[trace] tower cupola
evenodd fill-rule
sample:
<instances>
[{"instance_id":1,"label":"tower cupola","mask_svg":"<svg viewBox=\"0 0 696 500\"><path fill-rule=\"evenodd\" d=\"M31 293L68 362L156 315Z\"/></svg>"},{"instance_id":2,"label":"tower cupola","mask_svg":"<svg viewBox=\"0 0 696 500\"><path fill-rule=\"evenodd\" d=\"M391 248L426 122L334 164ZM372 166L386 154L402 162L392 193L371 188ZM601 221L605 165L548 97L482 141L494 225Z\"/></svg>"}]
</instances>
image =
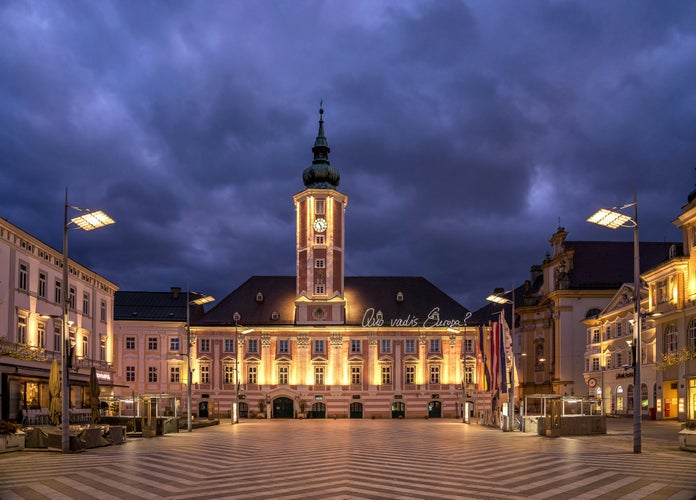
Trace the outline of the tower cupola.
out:
<instances>
[{"instance_id":1,"label":"tower cupola","mask_svg":"<svg viewBox=\"0 0 696 500\"><path fill-rule=\"evenodd\" d=\"M329 157L330 149L324 133L323 109L320 105L320 116L318 133L312 151L314 155L312 165L305 169L303 173L303 179L304 185L308 188L317 188L334 189L339 185L340 179L339 171L330 165Z\"/></svg>"}]
</instances>

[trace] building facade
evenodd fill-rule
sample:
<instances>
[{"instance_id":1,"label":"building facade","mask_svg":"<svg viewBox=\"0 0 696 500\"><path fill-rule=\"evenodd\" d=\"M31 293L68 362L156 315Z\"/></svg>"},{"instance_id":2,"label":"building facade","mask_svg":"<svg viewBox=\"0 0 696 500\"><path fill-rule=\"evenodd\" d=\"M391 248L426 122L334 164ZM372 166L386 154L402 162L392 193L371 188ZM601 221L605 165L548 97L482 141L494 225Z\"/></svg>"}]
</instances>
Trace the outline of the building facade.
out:
<instances>
[{"instance_id":1,"label":"building facade","mask_svg":"<svg viewBox=\"0 0 696 500\"><path fill-rule=\"evenodd\" d=\"M80 408L89 402L86 392L91 367L95 367L104 393L112 392L113 326L113 310L116 285L93 271L73 261L69 260L69 287L63 281L63 257L61 253L4 219L0 221L0 418L18 420L29 411L47 414L49 405L48 381L51 362L55 359L61 364L62 294L69 293L69 339L73 351L70 372L71 408Z\"/></svg>"},{"instance_id":2,"label":"building facade","mask_svg":"<svg viewBox=\"0 0 696 500\"><path fill-rule=\"evenodd\" d=\"M477 329L470 312L427 280L420 277L344 277L346 195L337 190L341 175L329 162L329 147L324 133L323 110L320 110L319 131L312 149L314 161L302 174L305 189L294 195L296 234L296 276L253 276L190 325L192 376L189 382L183 356L185 325L179 321L137 321L140 314L137 303L123 309L117 296L117 338L119 358L117 380L133 391L180 393L185 402L188 383L192 384L192 406L196 414L213 413L246 417L370 418L449 417L461 416L464 401L474 398ZM165 372L165 383L158 374Z\"/></svg>"}]
</instances>

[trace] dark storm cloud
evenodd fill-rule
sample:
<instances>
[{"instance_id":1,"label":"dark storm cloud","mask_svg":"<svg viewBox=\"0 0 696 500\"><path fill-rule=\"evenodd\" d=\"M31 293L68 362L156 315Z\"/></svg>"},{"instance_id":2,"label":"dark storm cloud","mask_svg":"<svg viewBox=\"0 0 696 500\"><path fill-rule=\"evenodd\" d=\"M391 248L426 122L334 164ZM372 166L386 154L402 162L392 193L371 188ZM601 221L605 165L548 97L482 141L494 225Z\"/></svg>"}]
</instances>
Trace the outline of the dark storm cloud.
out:
<instances>
[{"instance_id":1,"label":"dark storm cloud","mask_svg":"<svg viewBox=\"0 0 696 500\"><path fill-rule=\"evenodd\" d=\"M325 121L332 165L341 170L340 190L348 195L346 272L353 275L424 275L470 308L478 308L492 287L521 283L548 250L548 239L561 221L572 239L631 239L630 231L612 232L589 226L584 219L598 207L628 202L637 187L641 211L641 235L644 240L677 240L680 236L671 224L694 184L696 111L696 8L690 2L473 2L458 1L370 2L4 2L0 9L0 215L58 248L64 190L69 185L72 204L106 209L118 223L101 232L72 238L70 255L128 290L163 290L172 285L186 286L222 297L252 274L295 274L293 194L302 190L301 173L311 162L320 99L324 99Z\"/></svg>"}]
</instances>

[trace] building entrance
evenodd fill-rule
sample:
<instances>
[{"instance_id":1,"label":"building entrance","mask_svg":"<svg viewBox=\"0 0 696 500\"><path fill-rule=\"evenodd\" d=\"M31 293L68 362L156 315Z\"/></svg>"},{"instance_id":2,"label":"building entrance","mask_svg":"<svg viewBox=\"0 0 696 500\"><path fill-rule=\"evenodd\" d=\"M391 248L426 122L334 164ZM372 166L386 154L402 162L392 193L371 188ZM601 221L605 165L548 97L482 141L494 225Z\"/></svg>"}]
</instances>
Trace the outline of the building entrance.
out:
<instances>
[{"instance_id":1,"label":"building entrance","mask_svg":"<svg viewBox=\"0 0 696 500\"><path fill-rule=\"evenodd\" d=\"M405 418L405 403L403 402L393 402L391 406L391 417L394 418Z\"/></svg>"},{"instance_id":2,"label":"building entrance","mask_svg":"<svg viewBox=\"0 0 696 500\"><path fill-rule=\"evenodd\" d=\"M350 408L350 415L349 413L350 418L362 418L363 416L363 407L362 403L353 402L355 403L351 403Z\"/></svg>"},{"instance_id":3,"label":"building entrance","mask_svg":"<svg viewBox=\"0 0 696 500\"><path fill-rule=\"evenodd\" d=\"M326 405L323 403L318 402L313 404L312 403L311 415L310 413L310 418L326 418Z\"/></svg>"},{"instance_id":4,"label":"building entrance","mask_svg":"<svg viewBox=\"0 0 696 500\"><path fill-rule=\"evenodd\" d=\"M428 417L431 418L441 418L441 409L442 405L440 401L434 400L435 401L431 401L428 405Z\"/></svg>"},{"instance_id":5,"label":"building entrance","mask_svg":"<svg viewBox=\"0 0 696 500\"><path fill-rule=\"evenodd\" d=\"M294 418L294 410L293 403L292 399L285 397L278 397L273 402L273 418Z\"/></svg>"}]
</instances>

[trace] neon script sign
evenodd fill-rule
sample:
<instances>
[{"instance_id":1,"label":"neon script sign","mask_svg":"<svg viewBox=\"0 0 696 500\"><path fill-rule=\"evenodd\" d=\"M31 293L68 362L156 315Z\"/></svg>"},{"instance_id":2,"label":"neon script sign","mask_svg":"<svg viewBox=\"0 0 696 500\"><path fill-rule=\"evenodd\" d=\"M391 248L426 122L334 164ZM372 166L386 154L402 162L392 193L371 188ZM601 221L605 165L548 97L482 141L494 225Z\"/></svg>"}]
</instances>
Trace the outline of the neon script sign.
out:
<instances>
[{"instance_id":1,"label":"neon script sign","mask_svg":"<svg viewBox=\"0 0 696 500\"><path fill-rule=\"evenodd\" d=\"M419 317L410 314L404 318L393 318L388 321L388 326L393 327L407 327L411 328L415 327L430 328L434 328L438 327L449 328L465 326L468 319L473 315L468 311L463 320L453 319L440 319L440 307L434 307L422 322ZM364 311L361 325L364 328L384 327L387 322L383 317L382 311L369 308Z\"/></svg>"}]
</instances>

